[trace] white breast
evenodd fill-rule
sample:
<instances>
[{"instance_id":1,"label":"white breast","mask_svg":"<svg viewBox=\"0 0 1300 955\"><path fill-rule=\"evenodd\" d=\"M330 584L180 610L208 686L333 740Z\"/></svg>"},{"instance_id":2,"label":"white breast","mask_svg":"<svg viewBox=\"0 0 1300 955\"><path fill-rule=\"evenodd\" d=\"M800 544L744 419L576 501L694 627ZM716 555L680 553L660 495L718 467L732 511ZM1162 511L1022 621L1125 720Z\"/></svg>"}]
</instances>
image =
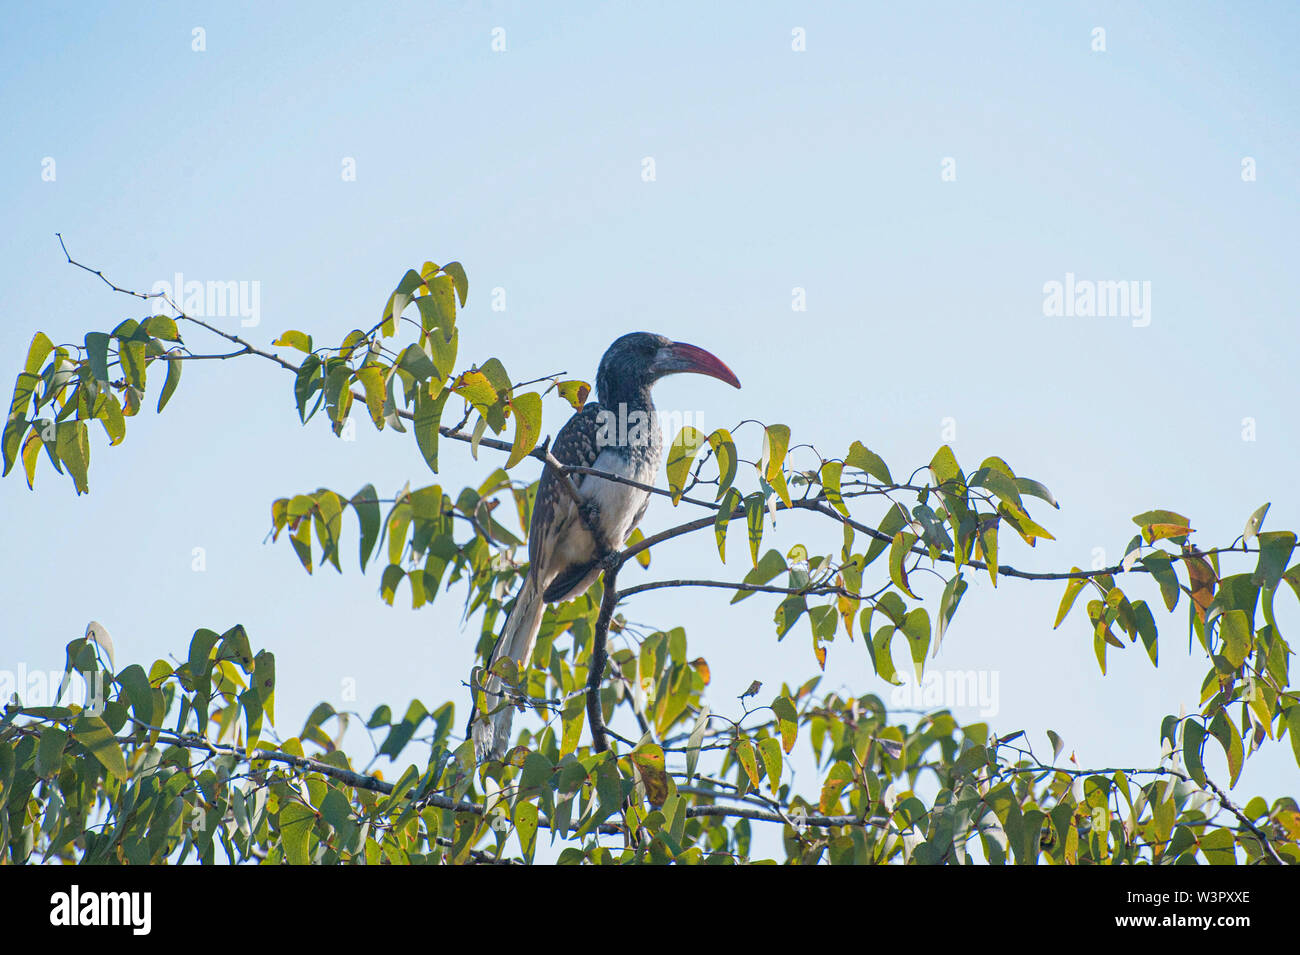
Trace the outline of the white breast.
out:
<instances>
[{"instance_id":1,"label":"white breast","mask_svg":"<svg viewBox=\"0 0 1300 955\"><path fill-rule=\"evenodd\" d=\"M629 485L586 475L579 488L581 496L594 502L599 509L602 524L610 533L610 545L621 546L633 528L635 519L645 506L650 493ZM632 472L625 458L611 450L603 450L593 464L593 469L616 474L644 483L649 483L646 475Z\"/></svg>"}]
</instances>

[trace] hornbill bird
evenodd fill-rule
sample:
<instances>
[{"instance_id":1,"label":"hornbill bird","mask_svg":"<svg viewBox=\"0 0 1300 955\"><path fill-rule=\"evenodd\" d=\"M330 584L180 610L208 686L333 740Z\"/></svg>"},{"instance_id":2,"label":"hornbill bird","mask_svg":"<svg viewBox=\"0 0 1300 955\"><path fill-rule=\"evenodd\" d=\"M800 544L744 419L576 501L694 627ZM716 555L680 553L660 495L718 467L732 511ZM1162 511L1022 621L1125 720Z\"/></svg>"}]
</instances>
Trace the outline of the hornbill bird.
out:
<instances>
[{"instance_id":1,"label":"hornbill bird","mask_svg":"<svg viewBox=\"0 0 1300 955\"><path fill-rule=\"evenodd\" d=\"M500 677L490 672L493 664L508 654L522 670L527 668L547 604L567 601L583 594L601 572L601 561L610 550L621 548L646 511L651 493L629 484L578 473L567 475L547 466L541 478L529 527L529 572L492 652L483 686L487 712L470 714L470 727L478 759L502 759L509 741L514 705L506 700ZM584 467L618 475L644 485L654 484L664 448L650 392L657 379L684 371L708 375L740 388L740 382L725 364L702 348L645 332L636 332L619 337L602 356L596 379L596 401L588 403L559 430L549 451L561 465ZM560 482L572 480L585 515ZM591 528L603 539L595 541Z\"/></svg>"}]
</instances>

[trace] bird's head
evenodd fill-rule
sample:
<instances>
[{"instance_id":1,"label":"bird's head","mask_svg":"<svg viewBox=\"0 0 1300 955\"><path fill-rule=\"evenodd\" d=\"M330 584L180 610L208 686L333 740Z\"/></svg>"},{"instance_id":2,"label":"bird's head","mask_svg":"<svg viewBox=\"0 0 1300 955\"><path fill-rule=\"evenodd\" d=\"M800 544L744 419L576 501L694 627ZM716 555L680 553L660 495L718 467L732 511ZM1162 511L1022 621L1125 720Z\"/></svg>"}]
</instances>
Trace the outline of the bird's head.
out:
<instances>
[{"instance_id":1,"label":"bird's head","mask_svg":"<svg viewBox=\"0 0 1300 955\"><path fill-rule=\"evenodd\" d=\"M695 373L717 378L737 388L742 387L737 377L724 363L711 353L697 346L671 340L664 336L646 332L637 332L622 336L609 347L602 358L597 376L597 392L602 401L611 401L649 386L664 376L677 373Z\"/></svg>"}]
</instances>

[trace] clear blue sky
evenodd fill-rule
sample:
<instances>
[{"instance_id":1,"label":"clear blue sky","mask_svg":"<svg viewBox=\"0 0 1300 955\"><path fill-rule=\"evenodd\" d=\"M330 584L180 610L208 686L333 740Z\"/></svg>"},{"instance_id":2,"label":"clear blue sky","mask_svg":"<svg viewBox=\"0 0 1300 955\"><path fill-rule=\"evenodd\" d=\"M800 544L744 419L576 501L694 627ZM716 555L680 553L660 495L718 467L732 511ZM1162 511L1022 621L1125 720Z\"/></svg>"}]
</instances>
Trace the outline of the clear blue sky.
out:
<instances>
[{"instance_id":1,"label":"clear blue sky","mask_svg":"<svg viewBox=\"0 0 1300 955\"><path fill-rule=\"evenodd\" d=\"M517 380L563 370L588 380L611 338L641 328L696 342L718 353L745 382L739 393L706 378L670 379L658 388L660 406L699 412L710 427L749 417L783 422L831 456L862 439L902 474L929 461L951 417L956 455L968 469L992 453L1052 488L1064 510L1039 509L1057 543L1004 545L1003 560L1030 569L1090 566L1095 547L1117 561L1140 511L1163 506L1190 515L1203 543L1230 543L1257 505L1273 501L1266 528L1298 528L1295 293L1299 183L1295 6L1287 4L871 4L612 4L579 9L526 4L25 6L10 8L0 40L0 110L7 120L0 179L8 244L0 265L5 307L0 340L7 388L36 329L70 342L142 311L64 263L53 234L120 284L142 287L173 278L261 283L261 325L244 331L262 345L288 327L331 341L374 322L401 272L426 260L464 262L472 289L462 321L461 361L500 357ZM279 659L278 728L291 735L314 703L355 679L362 714L382 702L462 700L477 624L460 621L457 596L417 612L380 603L377 574L303 573L286 544L263 545L273 498L301 491L432 484L413 441L361 425L354 444L297 424L286 376L260 361L192 364L166 413L136 417L118 449L95 432L88 498L42 463L35 495L17 473L0 483L0 668L59 669L65 644L95 618L108 625L122 662L183 653L194 628L242 624ZM1053 633L1060 586L974 581L935 667L999 672L998 732L1025 729L1040 751L1053 727L1084 766L1155 765L1161 716L1193 708L1207 660L1187 650L1184 606L1162 623L1160 669L1136 649L1112 653L1110 676L1099 676L1083 609ZM688 627L692 648L712 663L714 708L728 711L752 679L773 688L816 670L803 625L778 646L763 597L729 610L721 593L674 592L628 605L631 619ZM1150 282L1150 319L1044 316L1044 283L1076 279ZM724 569L708 542L663 549L647 576L742 576L747 564L738 539ZM833 644L822 688L886 693L859 641ZM1285 743L1250 760L1238 794L1295 792L1296 766ZM446 449L443 485L475 484L497 461ZM779 523L777 541L829 552L839 537L793 520ZM1300 616L1287 592L1277 602L1289 638ZM642 526L665 527L675 515L657 502ZM547 431L559 426L564 406L548 398ZM207 571L191 571L192 548L206 549ZM792 288L806 289L807 311L791 310ZM491 311L488 290L500 287L508 309ZM791 50L793 29L806 30L806 51ZM643 158L654 157L656 181L642 181ZM1257 181L1242 181L1243 158L1254 159Z\"/></svg>"}]
</instances>

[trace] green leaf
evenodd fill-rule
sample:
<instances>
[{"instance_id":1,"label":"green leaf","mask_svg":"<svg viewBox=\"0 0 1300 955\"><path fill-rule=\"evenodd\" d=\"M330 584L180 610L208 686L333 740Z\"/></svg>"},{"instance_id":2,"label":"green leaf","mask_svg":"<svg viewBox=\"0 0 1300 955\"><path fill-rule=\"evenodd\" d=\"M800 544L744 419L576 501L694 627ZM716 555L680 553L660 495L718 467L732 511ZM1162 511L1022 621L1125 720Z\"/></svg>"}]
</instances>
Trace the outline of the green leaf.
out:
<instances>
[{"instance_id":1,"label":"green leaf","mask_svg":"<svg viewBox=\"0 0 1300 955\"><path fill-rule=\"evenodd\" d=\"M139 390L144 392L146 385L146 346L144 342L133 340L119 340L118 357L127 382Z\"/></svg>"},{"instance_id":2,"label":"green leaf","mask_svg":"<svg viewBox=\"0 0 1300 955\"><path fill-rule=\"evenodd\" d=\"M83 715L74 723L71 732L73 738L91 752L100 763L118 780L125 780L128 775L123 753L108 725L100 717Z\"/></svg>"},{"instance_id":3,"label":"green leaf","mask_svg":"<svg viewBox=\"0 0 1300 955\"><path fill-rule=\"evenodd\" d=\"M78 494L88 493L87 472L89 464L89 446L88 431L84 420L61 421L57 426L56 447L55 452L59 460L68 470Z\"/></svg>"},{"instance_id":4,"label":"green leaf","mask_svg":"<svg viewBox=\"0 0 1300 955\"><path fill-rule=\"evenodd\" d=\"M210 664L209 659L212 649L220 638L220 634L208 629L202 628L195 631L189 647L187 659L188 670L192 680L197 684L210 672Z\"/></svg>"},{"instance_id":5,"label":"green leaf","mask_svg":"<svg viewBox=\"0 0 1300 955\"><path fill-rule=\"evenodd\" d=\"M1206 734L1201 724L1194 719L1187 719L1183 725L1183 759L1189 773L1198 786L1206 787L1206 779L1202 761L1202 744Z\"/></svg>"},{"instance_id":6,"label":"green leaf","mask_svg":"<svg viewBox=\"0 0 1300 955\"><path fill-rule=\"evenodd\" d=\"M1168 610L1172 611L1177 604L1180 592L1177 575L1172 566L1172 559L1169 554L1162 552L1142 556L1138 561L1149 570L1159 585L1162 598Z\"/></svg>"},{"instance_id":7,"label":"green leaf","mask_svg":"<svg viewBox=\"0 0 1300 955\"><path fill-rule=\"evenodd\" d=\"M360 546L359 550L360 568L363 572L379 535L381 515L377 491L372 484L367 484L354 495L350 502L358 518L360 530Z\"/></svg>"},{"instance_id":8,"label":"green leaf","mask_svg":"<svg viewBox=\"0 0 1300 955\"><path fill-rule=\"evenodd\" d=\"M774 619L778 640L782 639L793 627L798 620L808 609L806 599L801 596L792 596L785 598L778 606L774 614ZM825 651L815 642L815 649L820 663L824 668Z\"/></svg>"},{"instance_id":9,"label":"green leaf","mask_svg":"<svg viewBox=\"0 0 1300 955\"><path fill-rule=\"evenodd\" d=\"M304 519L299 524L298 528L290 535L290 541L297 557L310 575L312 571L311 529L312 523L310 519Z\"/></svg>"},{"instance_id":10,"label":"green leaf","mask_svg":"<svg viewBox=\"0 0 1300 955\"><path fill-rule=\"evenodd\" d=\"M1138 600L1132 604L1137 630L1150 659L1153 665L1158 665L1158 637L1157 628L1153 616L1145 600Z\"/></svg>"},{"instance_id":11,"label":"green leaf","mask_svg":"<svg viewBox=\"0 0 1300 955\"><path fill-rule=\"evenodd\" d=\"M1035 497L1045 501L1055 508L1059 509L1059 505L1049 490L1039 482L1027 478L1015 477L1015 486L1021 494Z\"/></svg>"},{"instance_id":12,"label":"green leaf","mask_svg":"<svg viewBox=\"0 0 1300 955\"><path fill-rule=\"evenodd\" d=\"M891 504L882 519L877 529L878 534L873 537L865 555L864 568L872 563L891 543L897 533L903 528L909 525L908 517L902 507Z\"/></svg>"},{"instance_id":13,"label":"green leaf","mask_svg":"<svg viewBox=\"0 0 1300 955\"><path fill-rule=\"evenodd\" d=\"M413 300L420 312L422 328L427 332L436 328L444 330L444 335L455 327L456 311L453 279L447 275L441 275L434 277L426 277L426 286L428 294L415 297Z\"/></svg>"},{"instance_id":14,"label":"green leaf","mask_svg":"<svg viewBox=\"0 0 1300 955\"><path fill-rule=\"evenodd\" d=\"M426 390L421 387L416 392L414 414L414 430L418 446L427 464L433 472L437 474L439 428L443 408L450 393L446 388L442 389L436 398L430 398Z\"/></svg>"},{"instance_id":15,"label":"green leaf","mask_svg":"<svg viewBox=\"0 0 1300 955\"><path fill-rule=\"evenodd\" d=\"M54 346L48 337L43 332L36 332L30 344L24 368L25 372L35 374L39 372L49 354L54 350Z\"/></svg>"},{"instance_id":16,"label":"green leaf","mask_svg":"<svg viewBox=\"0 0 1300 955\"><path fill-rule=\"evenodd\" d=\"M40 729L40 737L36 755L34 770L38 777L48 778L62 769L62 755L68 739L68 732L57 726L49 725Z\"/></svg>"},{"instance_id":17,"label":"green leaf","mask_svg":"<svg viewBox=\"0 0 1300 955\"><path fill-rule=\"evenodd\" d=\"M311 808L294 801L288 801L282 804L279 814L280 832L286 860L292 865L309 865L309 839L317 816Z\"/></svg>"},{"instance_id":18,"label":"green leaf","mask_svg":"<svg viewBox=\"0 0 1300 955\"><path fill-rule=\"evenodd\" d=\"M322 549L322 562L329 560L341 571L339 556L339 545L341 529L343 500L334 491L323 490L314 495L313 521L316 535Z\"/></svg>"},{"instance_id":19,"label":"green leaf","mask_svg":"<svg viewBox=\"0 0 1300 955\"><path fill-rule=\"evenodd\" d=\"M451 277L462 307L464 307L468 293L468 280L465 270L459 261L453 261L443 266L442 271Z\"/></svg>"},{"instance_id":20,"label":"green leaf","mask_svg":"<svg viewBox=\"0 0 1300 955\"><path fill-rule=\"evenodd\" d=\"M923 678L924 662L930 644L931 626L928 612L923 608L916 608L906 615L901 629L908 640L918 683Z\"/></svg>"},{"instance_id":21,"label":"green leaf","mask_svg":"<svg viewBox=\"0 0 1300 955\"><path fill-rule=\"evenodd\" d=\"M6 476L17 458L29 425L25 415L32 395L40 380L34 373L22 372L17 378L9 412L0 441L3 446L3 472Z\"/></svg>"},{"instance_id":22,"label":"green leaf","mask_svg":"<svg viewBox=\"0 0 1300 955\"><path fill-rule=\"evenodd\" d=\"M1219 741L1225 752L1230 773L1229 786L1235 786L1239 778L1244 762L1244 750L1242 740L1232 723L1224 716L1224 711L1220 709L1211 722L1209 728L1210 732Z\"/></svg>"},{"instance_id":23,"label":"green leaf","mask_svg":"<svg viewBox=\"0 0 1300 955\"><path fill-rule=\"evenodd\" d=\"M780 743L776 738L768 737L759 741L758 749L768 780L769 788L772 793L776 794L780 781L783 765L782 749Z\"/></svg>"},{"instance_id":24,"label":"green leaf","mask_svg":"<svg viewBox=\"0 0 1300 955\"><path fill-rule=\"evenodd\" d=\"M709 435L708 440L717 461L719 469L719 483L715 501L721 499L730 488L736 476L738 465L738 454L733 438L728 430L720 428L714 431Z\"/></svg>"},{"instance_id":25,"label":"green leaf","mask_svg":"<svg viewBox=\"0 0 1300 955\"><path fill-rule=\"evenodd\" d=\"M967 589L968 585L959 572L947 582L941 598L937 617L935 623L935 633L934 640L937 651L961 599Z\"/></svg>"},{"instance_id":26,"label":"green leaf","mask_svg":"<svg viewBox=\"0 0 1300 955\"><path fill-rule=\"evenodd\" d=\"M406 575L405 570L400 566L393 563L384 568L381 578L381 597L390 607L394 603L396 587Z\"/></svg>"},{"instance_id":27,"label":"green leaf","mask_svg":"<svg viewBox=\"0 0 1300 955\"><path fill-rule=\"evenodd\" d=\"M891 545L889 559L889 569L891 581L904 593L915 599L917 598L909 589L906 571L904 563L917 539L916 535L900 531L894 537Z\"/></svg>"},{"instance_id":28,"label":"green leaf","mask_svg":"<svg viewBox=\"0 0 1300 955\"><path fill-rule=\"evenodd\" d=\"M890 485L894 483L885 462L877 455L869 450L860 442L854 441L845 460L846 466L857 468L869 474L885 485Z\"/></svg>"},{"instance_id":29,"label":"green leaf","mask_svg":"<svg viewBox=\"0 0 1300 955\"><path fill-rule=\"evenodd\" d=\"M458 352L458 343L459 333L458 329L452 328L449 335L444 334L445 330L437 330L430 332L427 339L435 373L440 381L446 381L453 373ZM508 378L503 385L503 389L509 389L509 383Z\"/></svg>"},{"instance_id":30,"label":"green leaf","mask_svg":"<svg viewBox=\"0 0 1300 955\"><path fill-rule=\"evenodd\" d=\"M747 532L753 561L757 566L758 558L758 550L762 539L765 502L762 492L754 492L745 498Z\"/></svg>"},{"instance_id":31,"label":"green leaf","mask_svg":"<svg viewBox=\"0 0 1300 955\"><path fill-rule=\"evenodd\" d=\"M312 395L323 387L323 378L321 374L321 360L315 355L310 355L305 358L296 374L294 392L295 398L301 421L305 424L309 416L306 410L306 403Z\"/></svg>"},{"instance_id":32,"label":"green leaf","mask_svg":"<svg viewBox=\"0 0 1300 955\"><path fill-rule=\"evenodd\" d=\"M1272 531L1257 534L1260 552L1257 567L1251 580L1257 585L1272 591L1276 588L1286 570L1286 566L1297 543L1296 533L1289 531Z\"/></svg>"},{"instance_id":33,"label":"green leaf","mask_svg":"<svg viewBox=\"0 0 1300 955\"><path fill-rule=\"evenodd\" d=\"M714 528L720 558L725 564L725 548L727 527L736 509L742 505L742 499L740 493L734 488L728 488L725 497L715 515Z\"/></svg>"},{"instance_id":34,"label":"green leaf","mask_svg":"<svg viewBox=\"0 0 1300 955\"><path fill-rule=\"evenodd\" d=\"M145 335L166 341L175 342L181 341L176 321L168 315L159 314L147 318L141 327Z\"/></svg>"},{"instance_id":35,"label":"green leaf","mask_svg":"<svg viewBox=\"0 0 1300 955\"><path fill-rule=\"evenodd\" d=\"M765 585L787 569L786 561L780 553L774 549L768 549L760 560L756 560L753 569L744 577L744 583L752 585ZM753 595L754 591L738 591L729 603L737 603Z\"/></svg>"},{"instance_id":36,"label":"green leaf","mask_svg":"<svg viewBox=\"0 0 1300 955\"><path fill-rule=\"evenodd\" d=\"M350 387L351 381L354 373L347 363L339 359L332 358L327 360L327 371L325 377L325 400L327 412L334 423L336 434L340 431L350 409L352 401Z\"/></svg>"},{"instance_id":37,"label":"green leaf","mask_svg":"<svg viewBox=\"0 0 1300 955\"><path fill-rule=\"evenodd\" d=\"M421 385L436 377L441 380L436 367L427 354L418 345L412 344L403 349L394 365L411 376L416 385ZM475 373L480 380L483 375ZM495 393L491 399L495 401Z\"/></svg>"},{"instance_id":38,"label":"green leaf","mask_svg":"<svg viewBox=\"0 0 1300 955\"><path fill-rule=\"evenodd\" d=\"M773 700L772 707L778 723L778 727L782 740L782 747L785 753L791 753L797 737L798 720L797 711L793 702L787 695L780 695Z\"/></svg>"},{"instance_id":39,"label":"green leaf","mask_svg":"<svg viewBox=\"0 0 1300 955\"><path fill-rule=\"evenodd\" d=\"M385 422L385 408L386 398L384 370L377 364L365 365L356 371L356 377L363 387L367 410L376 428L382 430Z\"/></svg>"},{"instance_id":40,"label":"green leaf","mask_svg":"<svg viewBox=\"0 0 1300 955\"><path fill-rule=\"evenodd\" d=\"M997 533L998 521L997 517L981 516L977 526L977 535L980 546L981 553L988 569L992 583L996 588L998 567L997 558Z\"/></svg>"},{"instance_id":41,"label":"green leaf","mask_svg":"<svg viewBox=\"0 0 1300 955\"><path fill-rule=\"evenodd\" d=\"M411 293L425 284L424 278L414 270L408 270L391 295L388 300L381 319L383 327L382 334L389 337L395 334L397 320L411 300Z\"/></svg>"},{"instance_id":42,"label":"green leaf","mask_svg":"<svg viewBox=\"0 0 1300 955\"><path fill-rule=\"evenodd\" d=\"M536 446L540 433L542 417L542 400L540 395L534 392L514 396L509 402L515 418L515 439L505 467L509 469L523 459Z\"/></svg>"},{"instance_id":43,"label":"green leaf","mask_svg":"<svg viewBox=\"0 0 1300 955\"><path fill-rule=\"evenodd\" d=\"M96 381L102 384L108 383L110 379L108 367L108 348L111 338L107 333L99 332L90 332L85 335L85 347L92 375Z\"/></svg>"},{"instance_id":44,"label":"green leaf","mask_svg":"<svg viewBox=\"0 0 1300 955\"><path fill-rule=\"evenodd\" d=\"M1244 611L1235 609L1226 611L1220 617L1219 633L1222 641L1221 654L1231 666L1232 670L1238 670L1251 650L1253 642L1253 637L1249 618Z\"/></svg>"},{"instance_id":45,"label":"green leaf","mask_svg":"<svg viewBox=\"0 0 1300 955\"><path fill-rule=\"evenodd\" d=\"M868 650L875 670L880 677L892 685L901 685L902 681L897 678L897 671L892 659L890 648L890 643L897 628L891 624L886 624L879 628L868 643Z\"/></svg>"},{"instance_id":46,"label":"green leaf","mask_svg":"<svg viewBox=\"0 0 1300 955\"><path fill-rule=\"evenodd\" d=\"M179 384L184 362L180 357L170 355L166 358L167 372L163 387L161 390L156 408L156 413L161 413L171 398Z\"/></svg>"},{"instance_id":47,"label":"green leaf","mask_svg":"<svg viewBox=\"0 0 1300 955\"><path fill-rule=\"evenodd\" d=\"M936 487L940 489L943 493L958 496L964 496L965 479L950 447L944 444L936 453L929 466Z\"/></svg>"},{"instance_id":48,"label":"green leaf","mask_svg":"<svg viewBox=\"0 0 1300 955\"><path fill-rule=\"evenodd\" d=\"M101 421L110 440L110 447L121 443L125 435L125 422L121 407L115 395L111 393L101 393L95 403L95 418Z\"/></svg>"},{"instance_id":49,"label":"green leaf","mask_svg":"<svg viewBox=\"0 0 1300 955\"><path fill-rule=\"evenodd\" d=\"M988 459L981 468L971 475L968 483L970 487L982 487L991 491L1003 502L1010 502L1023 510L1020 495L1013 476L1007 471L995 466L989 466L989 462L998 459Z\"/></svg>"},{"instance_id":50,"label":"green leaf","mask_svg":"<svg viewBox=\"0 0 1300 955\"><path fill-rule=\"evenodd\" d=\"M520 802L515 806L514 815L514 822L517 835L526 860L532 863L536 846L536 839L539 826L539 813L536 804L529 802Z\"/></svg>"},{"instance_id":51,"label":"green leaf","mask_svg":"<svg viewBox=\"0 0 1300 955\"><path fill-rule=\"evenodd\" d=\"M115 676L115 681L122 688L130 702L132 712L137 720L149 724L154 723L154 701L153 690L148 676L141 666L132 663Z\"/></svg>"},{"instance_id":52,"label":"green leaf","mask_svg":"<svg viewBox=\"0 0 1300 955\"><path fill-rule=\"evenodd\" d=\"M1081 577L1073 577L1068 580L1065 592L1060 603L1053 629L1058 628L1070 611L1079 593L1087 582L1087 578ZM1077 566L1071 568L1071 573L1077 574L1083 572Z\"/></svg>"}]
</instances>

